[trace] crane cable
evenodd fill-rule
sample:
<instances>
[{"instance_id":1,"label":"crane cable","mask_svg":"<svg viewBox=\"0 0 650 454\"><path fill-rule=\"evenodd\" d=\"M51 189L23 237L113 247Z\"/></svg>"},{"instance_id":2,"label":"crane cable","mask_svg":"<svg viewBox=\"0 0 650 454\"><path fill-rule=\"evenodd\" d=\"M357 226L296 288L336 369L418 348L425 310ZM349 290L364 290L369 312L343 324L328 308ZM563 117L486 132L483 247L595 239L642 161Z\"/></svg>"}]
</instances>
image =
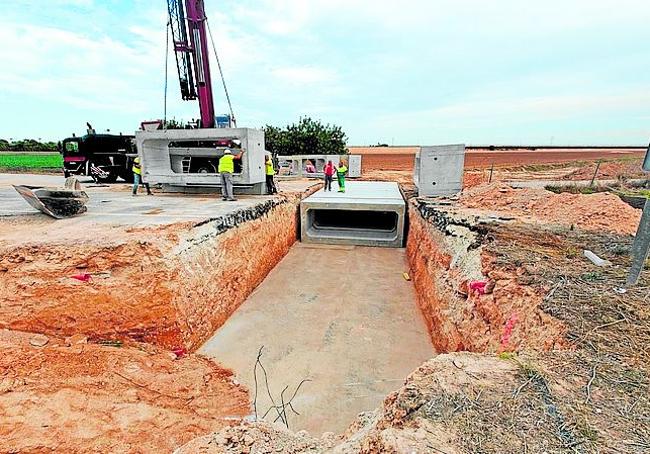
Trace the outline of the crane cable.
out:
<instances>
[{"instance_id":1,"label":"crane cable","mask_svg":"<svg viewBox=\"0 0 650 454\"><path fill-rule=\"evenodd\" d=\"M236 128L236 121L229 94L226 84L216 47L214 41L210 26L206 16L206 22L208 31L211 41L217 64L225 94L226 98L229 108L231 118L234 125Z\"/></svg>"},{"instance_id":2,"label":"crane cable","mask_svg":"<svg viewBox=\"0 0 650 454\"><path fill-rule=\"evenodd\" d=\"M171 25L171 20L168 20L166 27L166 38L165 61L165 69L164 74L165 72L164 95L164 107L163 126L162 124L163 129L167 129L167 106L168 84L168 70L169 48L169 32Z\"/></svg>"}]
</instances>

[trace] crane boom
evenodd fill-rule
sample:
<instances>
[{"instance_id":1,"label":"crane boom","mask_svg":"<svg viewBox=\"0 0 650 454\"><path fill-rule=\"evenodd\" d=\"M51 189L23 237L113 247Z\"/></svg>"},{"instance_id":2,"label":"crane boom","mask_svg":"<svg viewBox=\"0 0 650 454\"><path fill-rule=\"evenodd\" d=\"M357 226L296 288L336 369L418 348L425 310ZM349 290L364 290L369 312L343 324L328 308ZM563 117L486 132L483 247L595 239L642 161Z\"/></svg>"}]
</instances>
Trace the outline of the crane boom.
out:
<instances>
[{"instance_id":1,"label":"crane boom","mask_svg":"<svg viewBox=\"0 0 650 454\"><path fill-rule=\"evenodd\" d=\"M170 23L182 97L185 100L199 99L199 103L202 128L212 128L215 124L214 106L206 28L206 18L203 0L167 0Z\"/></svg>"}]
</instances>

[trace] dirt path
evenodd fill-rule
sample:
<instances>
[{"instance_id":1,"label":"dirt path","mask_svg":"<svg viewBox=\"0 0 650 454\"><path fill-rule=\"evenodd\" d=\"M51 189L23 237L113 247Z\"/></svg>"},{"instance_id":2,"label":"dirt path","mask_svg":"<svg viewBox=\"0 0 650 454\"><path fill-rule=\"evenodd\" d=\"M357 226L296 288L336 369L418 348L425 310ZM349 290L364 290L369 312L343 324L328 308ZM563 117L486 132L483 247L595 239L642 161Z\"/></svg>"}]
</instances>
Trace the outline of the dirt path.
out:
<instances>
[{"instance_id":1,"label":"dirt path","mask_svg":"<svg viewBox=\"0 0 650 454\"><path fill-rule=\"evenodd\" d=\"M235 371L237 376L250 390L253 399L255 391L253 370L259 347L265 345L262 360L269 374L269 383L274 397L279 402L284 385L290 386L284 395L285 402L290 398L302 378L311 378L299 391L292 404L301 415L289 414L289 425L294 430L305 429L314 434L343 431L359 412L373 410L388 393L400 387L408 373L434 354L423 319L416 306L414 288L401 276L406 268L404 249L394 249L296 245L260 286L218 332L198 351L218 359L221 363ZM258 369L259 390L258 413L263 414L270 406L261 370Z\"/></svg>"}]
</instances>

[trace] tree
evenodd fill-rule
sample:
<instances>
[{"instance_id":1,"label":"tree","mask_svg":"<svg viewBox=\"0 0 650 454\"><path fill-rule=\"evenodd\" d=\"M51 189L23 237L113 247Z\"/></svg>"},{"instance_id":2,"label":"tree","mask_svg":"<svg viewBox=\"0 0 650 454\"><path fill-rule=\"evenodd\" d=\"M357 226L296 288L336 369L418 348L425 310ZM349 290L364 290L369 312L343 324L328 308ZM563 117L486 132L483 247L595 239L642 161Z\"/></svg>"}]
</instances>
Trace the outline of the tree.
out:
<instances>
[{"instance_id":1,"label":"tree","mask_svg":"<svg viewBox=\"0 0 650 454\"><path fill-rule=\"evenodd\" d=\"M347 139L346 135L339 126L327 124L325 125L308 117L300 118L299 123L288 125L282 129L278 127L268 125L264 127L266 148L274 155L304 155L313 154L340 155L349 153L346 145Z\"/></svg>"},{"instance_id":2,"label":"tree","mask_svg":"<svg viewBox=\"0 0 650 454\"><path fill-rule=\"evenodd\" d=\"M0 151L57 151L56 143L52 142L47 142L43 143L39 141L32 139L18 140L14 141L12 140L0 139Z\"/></svg>"}]
</instances>

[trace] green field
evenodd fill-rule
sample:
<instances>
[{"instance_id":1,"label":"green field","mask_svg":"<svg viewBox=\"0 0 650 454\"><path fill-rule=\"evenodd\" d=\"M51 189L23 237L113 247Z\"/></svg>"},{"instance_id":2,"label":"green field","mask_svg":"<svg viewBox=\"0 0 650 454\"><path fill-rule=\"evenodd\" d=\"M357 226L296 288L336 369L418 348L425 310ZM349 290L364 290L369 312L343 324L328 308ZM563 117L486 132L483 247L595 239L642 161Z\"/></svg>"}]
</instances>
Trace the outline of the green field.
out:
<instances>
[{"instance_id":1,"label":"green field","mask_svg":"<svg viewBox=\"0 0 650 454\"><path fill-rule=\"evenodd\" d=\"M0 153L0 169L15 169L62 169L62 156L58 153L42 153L24 154Z\"/></svg>"}]
</instances>

